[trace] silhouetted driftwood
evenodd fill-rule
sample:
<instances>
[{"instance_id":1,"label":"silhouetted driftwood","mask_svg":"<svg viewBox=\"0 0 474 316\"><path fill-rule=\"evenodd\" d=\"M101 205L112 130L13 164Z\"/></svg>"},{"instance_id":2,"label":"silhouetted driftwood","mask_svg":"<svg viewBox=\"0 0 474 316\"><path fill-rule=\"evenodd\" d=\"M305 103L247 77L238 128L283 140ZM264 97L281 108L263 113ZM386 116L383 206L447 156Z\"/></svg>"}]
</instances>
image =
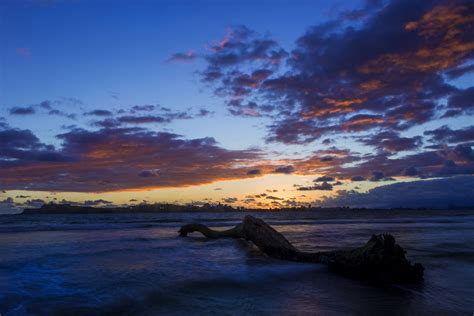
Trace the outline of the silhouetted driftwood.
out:
<instances>
[{"instance_id":1,"label":"silhouetted driftwood","mask_svg":"<svg viewBox=\"0 0 474 316\"><path fill-rule=\"evenodd\" d=\"M179 232L181 237L193 232L199 232L208 238L241 238L251 241L264 253L271 257L286 260L302 262L323 263L327 264L331 270L349 276L374 281L380 283L405 283L421 281L424 267L418 263L412 265L405 257L405 250L396 243L394 237L390 235L373 235L365 245L354 249L310 253L297 250L285 237L262 220L249 215L246 215L242 223L229 230L221 231L215 231L202 224L190 224L182 226Z\"/></svg>"}]
</instances>

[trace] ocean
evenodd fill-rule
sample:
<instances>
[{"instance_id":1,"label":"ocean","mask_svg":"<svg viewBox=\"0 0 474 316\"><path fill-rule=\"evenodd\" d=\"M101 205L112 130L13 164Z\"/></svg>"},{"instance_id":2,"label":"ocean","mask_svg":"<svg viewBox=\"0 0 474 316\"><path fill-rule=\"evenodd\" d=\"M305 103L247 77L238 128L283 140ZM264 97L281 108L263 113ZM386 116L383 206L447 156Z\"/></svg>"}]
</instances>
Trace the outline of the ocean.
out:
<instances>
[{"instance_id":1,"label":"ocean","mask_svg":"<svg viewBox=\"0 0 474 316\"><path fill-rule=\"evenodd\" d=\"M254 315L369 314L402 315L463 314L470 315L474 314L474 212L454 210L436 211L347 211L334 212L261 212L251 214L263 219L288 238L297 248L307 251L317 251L359 246L365 243L372 234L392 233L400 245L406 249L409 261L422 263L425 268L425 279L421 284L383 287L378 287L363 281L346 278L330 272L325 265L281 261L264 256L252 245L242 240L225 239L207 240L196 233L187 238L179 237L177 231L184 223L199 222L218 229L230 227L240 222L247 212L215 213L96 214L46 215L0 215L0 315Z\"/></svg>"}]
</instances>

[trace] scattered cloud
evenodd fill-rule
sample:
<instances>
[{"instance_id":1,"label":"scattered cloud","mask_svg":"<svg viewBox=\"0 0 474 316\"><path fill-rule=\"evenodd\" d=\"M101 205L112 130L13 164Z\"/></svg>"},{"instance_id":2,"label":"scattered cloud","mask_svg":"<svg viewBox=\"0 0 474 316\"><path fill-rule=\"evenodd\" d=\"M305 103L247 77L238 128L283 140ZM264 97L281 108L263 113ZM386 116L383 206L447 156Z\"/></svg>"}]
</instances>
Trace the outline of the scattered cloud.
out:
<instances>
[{"instance_id":1,"label":"scattered cloud","mask_svg":"<svg viewBox=\"0 0 474 316\"><path fill-rule=\"evenodd\" d=\"M132 106L131 113L140 112L144 111L145 112L149 112L154 110L158 108L159 108L159 106L150 104L146 104L144 105L138 105Z\"/></svg>"},{"instance_id":2,"label":"scattered cloud","mask_svg":"<svg viewBox=\"0 0 474 316\"><path fill-rule=\"evenodd\" d=\"M208 110L204 108L201 108L196 116L199 117L207 117L212 115L216 112Z\"/></svg>"},{"instance_id":3,"label":"scattered cloud","mask_svg":"<svg viewBox=\"0 0 474 316\"><path fill-rule=\"evenodd\" d=\"M10 109L9 113L12 115L31 115L36 113L36 111L34 107L32 106L28 106L24 107L14 107Z\"/></svg>"},{"instance_id":4,"label":"scattered cloud","mask_svg":"<svg viewBox=\"0 0 474 316\"><path fill-rule=\"evenodd\" d=\"M49 100L45 100L41 102L35 104L31 104L26 106L18 106L12 107L9 111L9 115L31 115L35 114L42 113L49 115L56 115L64 117L71 119L76 119L76 114L72 113L68 113L64 111L57 108L58 106L65 107L81 105L82 101L72 97L67 98L62 98L58 100L51 101Z\"/></svg>"},{"instance_id":5,"label":"scattered cloud","mask_svg":"<svg viewBox=\"0 0 474 316\"><path fill-rule=\"evenodd\" d=\"M214 138L184 139L174 133L154 132L139 128L111 128L94 131L75 129L57 136L63 143L60 149L44 144L29 130L7 128L0 131L0 175L3 189L16 189L29 190L91 192L133 189L186 186L249 177L248 171L254 169L254 163L260 159L262 153L257 150L227 150L218 146Z\"/></svg>"},{"instance_id":6,"label":"scattered cloud","mask_svg":"<svg viewBox=\"0 0 474 316\"><path fill-rule=\"evenodd\" d=\"M97 199L95 200L87 200L82 203L86 206L96 206L109 205L113 204L113 202L102 199Z\"/></svg>"},{"instance_id":7,"label":"scattered cloud","mask_svg":"<svg viewBox=\"0 0 474 316\"><path fill-rule=\"evenodd\" d=\"M71 119L76 119L77 115L73 113L67 113L63 111L57 109L53 109L48 112L49 115L56 115L64 117Z\"/></svg>"},{"instance_id":8,"label":"scattered cloud","mask_svg":"<svg viewBox=\"0 0 474 316\"><path fill-rule=\"evenodd\" d=\"M193 62L196 60L198 56L191 50L187 51L189 52L183 53L175 53L171 55L172 56L165 61L168 63L177 63L175 62L182 63L186 63Z\"/></svg>"},{"instance_id":9,"label":"scattered cloud","mask_svg":"<svg viewBox=\"0 0 474 316\"><path fill-rule=\"evenodd\" d=\"M281 201L285 199L279 197L268 195L264 197L266 198L265 199L277 201Z\"/></svg>"},{"instance_id":10,"label":"scattered cloud","mask_svg":"<svg viewBox=\"0 0 474 316\"><path fill-rule=\"evenodd\" d=\"M319 177L313 180L313 182L330 182L335 180L335 178L330 176L323 176Z\"/></svg>"},{"instance_id":11,"label":"scattered cloud","mask_svg":"<svg viewBox=\"0 0 474 316\"><path fill-rule=\"evenodd\" d=\"M455 144L469 142L474 142L474 126L470 126L465 128L454 130L445 125L434 130L429 130L424 132L424 135L428 136L432 142L437 143Z\"/></svg>"},{"instance_id":12,"label":"scattered cloud","mask_svg":"<svg viewBox=\"0 0 474 316\"><path fill-rule=\"evenodd\" d=\"M361 9L342 12L338 19L314 26L296 40L295 50L287 52L275 41L267 36L263 36L243 26L230 28L223 40L212 45L204 58L207 64L201 75L202 81L213 88L216 95L224 98L230 112L234 115L250 117L269 117L273 120L269 126L267 140L291 144L302 144L312 142L325 136L344 135L355 138L358 142L375 148L382 153L396 155L402 152L418 151L423 144L423 136L404 136L405 132L415 126L436 120L441 116L473 115L474 86L461 89L449 83L449 78L457 78L473 70L472 60L474 55L474 34L469 31L474 25L474 6L472 1L457 0L416 2L403 0L399 1L367 1ZM325 137L323 143L328 146L332 140ZM281 71L281 64L285 64L285 71Z\"/></svg>"},{"instance_id":13,"label":"scattered cloud","mask_svg":"<svg viewBox=\"0 0 474 316\"><path fill-rule=\"evenodd\" d=\"M328 191L332 191L333 187L334 186L327 182L324 182L320 184L316 184L312 186L303 187L305 186L299 187L298 186L297 190L302 191L310 191L317 190Z\"/></svg>"},{"instance_id":14,"label":"scattered cloud","mask_svg":"<svg viewBox=\"0 0 474 316\"><path fill-rule=\"evenodd\" d=\"M295 170L295 168L294 167L290 165L290 166L279 167L274 170L274 173L278 173L289 174L294 172Z\"/></svg>"},{"instance_id":15,"label":"scattered cloud","mask_svg":"<svg viewBox=\"0 0 474 316\"><path fill-rule=\"evenodd\" d=\"M97 110L88 111L90 112L85 112L84 115L89 116L111 116L114 114L111 111L102 109L95 109Z\"/></svg>"},{"instance_id":16,"label":"scattered cloud","mask_svg":"<svg viewBox=\"0 0 474 316\"><path fill-rule=\"evenodd\" d=\"M261 174L261 170L259 169L252 169L248 171L247 174L250 175L259 175Z\"/></svg>"},{"instance_id":17,"label":"scattered cloud","mask_svg":"<svg viewBox=\"0 0 474 316\"><path fill-rule=\"evenodd\" d=\"M226 203L230 204L238 202L238 199L234 197L230 197L226 198L223 198L222 201Z\"/></svg>"}]
</instances>

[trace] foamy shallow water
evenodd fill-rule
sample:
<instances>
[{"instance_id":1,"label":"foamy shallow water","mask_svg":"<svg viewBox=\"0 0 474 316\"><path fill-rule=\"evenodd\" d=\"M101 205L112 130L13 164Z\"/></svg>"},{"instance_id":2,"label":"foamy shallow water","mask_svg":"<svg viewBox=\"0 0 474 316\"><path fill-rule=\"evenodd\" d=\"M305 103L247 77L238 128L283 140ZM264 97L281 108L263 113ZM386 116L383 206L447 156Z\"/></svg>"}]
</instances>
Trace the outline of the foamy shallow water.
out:
<instances>
[{"instance_id":1,"label":"foamy shallow water","mask_svg":"<svg viewBox=\"0 0 474 316\"><path fill-rule=\"evenodd\" d=\"M348 279L331 273L322 265L285 262L263 256L252 245L240 240L207 240L196 235L191 238L178 238L177 231L181 224L198 221L217 228L233 226L245 215L241 213L196 213L53 215L0 215L0 315L83 315L108 314L121 315L190 314L343 314L352 313L391 314L474 313L474 212L465 211L371 212L327 212L259 213L255 215L265 219L300 249L314 251L362 245L372 234L391 233L408 252L409 260L423 264L426 268L424 284L414 286L378 288L360 281Z\"/></svg>"}]
</instances>

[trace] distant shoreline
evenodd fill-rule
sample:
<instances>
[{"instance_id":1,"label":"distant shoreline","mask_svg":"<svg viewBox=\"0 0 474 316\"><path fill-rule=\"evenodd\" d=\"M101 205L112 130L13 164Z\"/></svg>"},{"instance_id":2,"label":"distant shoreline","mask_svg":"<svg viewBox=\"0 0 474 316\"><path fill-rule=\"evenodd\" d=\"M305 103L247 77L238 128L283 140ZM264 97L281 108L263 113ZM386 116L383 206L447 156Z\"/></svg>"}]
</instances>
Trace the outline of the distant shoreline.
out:
<instances>
[{"instance_id":1,"label":"distant shoreline","mask_svg":"<svg viewBox=\"0 0 474 316\"><path fill-rule=\"evenodd\" d=\"M274 212L297 211L313 212L320 211L328 211L332 212L343 211L423 211L461 210L474 211L474 207L465 207L461 208L457 207L434 209L436 208L362 208L340 207L304 207L282 208L269 209L255 208L245 208L241 207L237 208L224 204L196 206L169 204L145 204L117 207L104 207L82 206L67 204L54 204L45 204L38 208L25 208L21 214L121 214L154 213L181 212L214 212L218 213L227 212Z\"/></svg>"}]
</instances>

